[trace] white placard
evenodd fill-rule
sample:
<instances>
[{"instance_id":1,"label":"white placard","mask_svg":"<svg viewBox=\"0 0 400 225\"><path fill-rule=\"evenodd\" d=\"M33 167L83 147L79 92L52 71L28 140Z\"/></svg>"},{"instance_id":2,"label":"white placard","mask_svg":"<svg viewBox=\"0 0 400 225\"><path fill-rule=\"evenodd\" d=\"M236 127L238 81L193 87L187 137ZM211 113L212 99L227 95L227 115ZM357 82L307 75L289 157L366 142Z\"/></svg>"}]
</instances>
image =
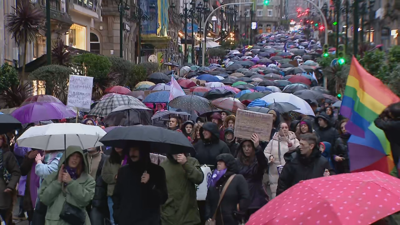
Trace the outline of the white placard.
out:
<instances>
[{"instance_id":1,"label":"white placard","mask_svg":"<svg viewBox=\"0 0 400 225\"><path fill-rule=\"evenodd\" d=\"M69 83L68 96L67 106L73 107L78 109L82 111L88 111L90 110L92 95L93 81L93 77L83 76L74 75L70 75Z\"/></svg>"},{"instance_id":2,"label":"white placard","mask_svg":"<svg viewBox=\"0 0 400 225\"><path fill-rule=\"evenodd\" d=\"M209 177L213 176L212 175L211 168L205 165L201 167L201 171L202 170L204 175L203 180L203 182L199 185L197 187L197 200L200 201L205 201L206 199L208 188L208 183Z\"/></svg>"}]
</instances>

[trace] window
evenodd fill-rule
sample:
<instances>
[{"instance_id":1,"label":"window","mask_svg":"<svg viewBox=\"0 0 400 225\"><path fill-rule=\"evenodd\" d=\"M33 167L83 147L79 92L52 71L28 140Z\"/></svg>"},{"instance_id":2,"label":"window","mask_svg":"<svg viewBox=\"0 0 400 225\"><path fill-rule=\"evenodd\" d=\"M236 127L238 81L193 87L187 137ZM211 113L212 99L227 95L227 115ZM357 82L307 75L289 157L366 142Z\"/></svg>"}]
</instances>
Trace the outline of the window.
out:
<instances>
[{"instance_id":1,"label":"window","mask_svg":"<svg viewBox=\"0 0 400 225\"><path fill-rule=\"evenodd\" d=\"M93 33L90 33L90 51L91 53L100 54L100 41L97 35Z\"/></svg>"},{"instance_id":2,"label":"window","mask_svg":"<svg viewBox=\"0 0 400 225\"><path fill-rule=\"evenodd\" d=\"M268 10L268 16L271 17L273 16L273 10L269 9Z\"/></svg>"},{"instance_id":3,"label":"window","mask_svg":"<svg viewBox=\"0 0 400 225\"><path fill-rule=\"evenodd\" d=\"M250 17L250 9L246 9L245 11L247 14L246 18L247 17Z\"/></svg>"},{"instance_id":4,"label":"window","mask_svg":"<svg viewBox=\"0 0 400 225\"><path fill-rule=\"evenodd\" d=\"M261 17L263 13L262 14L263 10L262 9L258 9L257 12L257 16L260 17Z\"/></svg>"},{"instance_id":5,"label":"window","mask_svg":"<svg viewBox=\"0 0 400 225\"><path fill-rule=\"evenodd\" d=\"M263 5L264 0L257 0L257 5Z\"/></svg>"}]
</instances>

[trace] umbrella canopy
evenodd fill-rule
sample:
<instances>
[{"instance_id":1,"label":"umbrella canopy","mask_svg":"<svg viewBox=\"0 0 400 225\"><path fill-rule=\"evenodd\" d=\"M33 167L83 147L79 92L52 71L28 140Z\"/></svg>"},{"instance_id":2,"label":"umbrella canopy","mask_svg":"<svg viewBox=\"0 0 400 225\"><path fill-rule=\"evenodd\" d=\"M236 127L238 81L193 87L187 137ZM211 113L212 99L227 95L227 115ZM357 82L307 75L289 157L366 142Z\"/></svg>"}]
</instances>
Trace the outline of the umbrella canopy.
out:
<instances>
[{"instance_id":1,"label":"umbrella canopy","mask_svg":"<svg viewBox=\"0 0 400 225\"><path fill-rule=\"evenodd\" d=\"M8 132L18 129L22 128L21 122L16 119L12 116L8 114L6 114L0 113L0 134L5 134Z\"/></svg>"},{"instance_id":2,"label":"umbrella canopy","mask_svg":"<svg viewBox=\"0 0 400 225\"><path fill-rule=\"evenodd\" d=\"M212 100L224 97L233 96L234 96L235 93L231 91L224 89L214 89L205 93L203 97L209 100Z\"/></svg>"},{"instance_id":3,"label":"umbrella canopy","mask_svg":"<svg viewBox=\"0 0 400 225\"><path fill-rule=\"evenodd\" d=\"M264 78L271 80L277 80L282 79L282 76L277 74L271 73L267 74L266 74Z\"/></svg>"},{"instance_id":4,"label":"umbrella canopy","mask_svg":"<svg viewBox=\"0 0 400 225\"><path fill-rule=\"evenodd\" d=\"M291 84L291 82L286 80L275 80L274 83L274 85L280 88L283 88Z\"/></svg>"},{"instance_id":5,"label":"umbrella canopy","mask_svg":"<svg viewBox=\"0 0 400 225\"><path fill-rule=\"evenodd\" d=\"M119 127L114 129L109 132L102 138L100 140L103 144L107 146L120 147L124 147L128 146L133 142L139 142L156 143L157 149L143 149L145 150L175 154L184 153L190 153L193 157L195 154L195 150L194 152L193 146L187 138L179 132L174 131L159 127L147 125L135 125L137 126Z\"/></svg>"},{"instance_id":6,"label":"umbrella canopy","mask_svg":"<svg viewBox=\"0 0 400 225\"><path fill-rule=\"evenodd\" d=\"M160 92L155 92L151 93L148 95L146 97L143 101L145 103L168 103L169 99L170 91L158 91Z\"/></svg>"},{"instance_id":7,"label":"umbrella canopy","mask_svg":"<svg viewBox=\"0 0 400 225\"><path fill-rule=\"evenodd\" d=\"M105 91L105 93L112 93L123 94L127 94L131 92L132 91L127 88L122 86L114 86L107 88Z\"/></svg>"},{"instance_id":8,"label":"umbrella canopy","mask_svg":"<svg viewBox=\"0 0 400 225\"><path fill-rule=\"evenodd\" d=\"M218 108L226 110L233 112L236 112L238 108L239 109L245 109L246 107L245 105L241 103L238 99L232 98L222 98L211 101L211 104Z\"/></svg>"},{"instance_id":9,"label":"umbrella canopy","mask_svg":"<svg viewBox=\"0 0 400 225\"><path fill-rule=\"evenodd\" d=\"M237 71L235 70L239 69L244 67L242 65L238 63L235 63L231 65L226 68L227 71Z\"/></svg>"},{"instance_id":10,"label":"umbrella canopy","mask_svg":"<svg viewBox=\"0 0 400 225\"><path fill-rule=\"evenodd\" d=\"M310 89L324 94L330 94L330 92L325 88L321 86L314 86L316 87L313 87Z\"/></svg>"},{"instance_id":11,"label":"umbrella canopy","mask_svg":"<svg viewBox=\"0 0 400 225\"><path fill-rule=\"evenodd\" d=\"M130 126L140 124L144 125L148 125L152 123L151 122L152 110L146 107L140 106L120 106L116 108L115 108L103 121L106 126Z\"/></svg>"},{"instance_id":12,"label":"umbrella canopy","mask_svg":"<svg viewBox=\"0 0 400 225\"><path fill-rule=\"evenodd\" d=\"M257 85L264 86L274 86L274 82L271 80L265 80L261 82Z\"/></svg>"},{"instance_id":13,"label":"umbrella canopy","mask_svg":"<svg viewBox=\"0 0 400 225\"><path fill-rule=\"evenodd\" d=\"M83 149L85 149L93 147L102 146L103 144L99 142L100 138L104 136L106 132L98 126L88 125L77 123L54 123L49 125L31 127L20 136L17 140L18 146L44 150L64 150L70 146L79 146Z\"/></svg>"},{"instance_id":14,"label":"umbrella canopy","mask_svg":"<svg viewBox=\"0 0 400 225\"><path fill-rule=\"evenodd\" d=\"M135 91L148 90L155 85L143 84L142 85L135 87L134 91L135 89Z\"/></svg>"},{"instance_id":15,"label":"umbrella canopy","mask_svg":"<svg viewBox=\"0 0 400 225\"><path fill-rule=\"evenodd\" d=\"M335 108L340 108L342 103L342 101L338 101L336 102L331 106Z\"/></svg>"},{"instance_id":16,"label":"umbrella canopy","mask_svg":"<svg viewBox=\"0 0 400 225\"><path fill-rule=\"evenodd\" d=\"M154 90L163 91L170 90L171 88L171 86L163 83L160 83L150 88L151 90L156 91Z\"/></svg>"},{"instance_id":17,"label":"umbrella canopy","mask_svg":"<svg viewBox=\"0 0 400 225\"><path fill-rule=\"evenodd\" d=\"M128 95L134 97L140 100L143 100L145 95L144 91L133 91L127 94Z\"/></svg>"},{"instance_id":18,"label":"umbrella canopy","mask_svg":"<svg viewBox=\"0 0 400 225\"><path fill-rule=\"evenodd\" d=\"M197 77L198 80L203 80L209 82L219 82L220 80L220 79L212 75L208 74L204 74Z\"/></svg>"},{"instance_id":19,"label":"umbrella canopy","mask_svg":"<svg viewBox=\"0 0 400 225\"><path fill-rule=\"evenodd\" d=\"M201 114L205 112L211 111L211 107L209 101L205 98L199 96L193 95L187 95L183 96L180 96L175 98L171 101L169 102L169 106L175 108L184 110L189 111L196 111Z\"/></svg>"},{"instance_id":20,"label":"umbrella canopy","mask_svg":"<svg viewBox=\"0 0 400 225\"><path fill-rule=\"evenodd\" d=\"M307 100L305 99L314 100L319 100L324 99L324 95L319 92L311 90L300 90L293 93L293 94L301 98Z\"/></svg>"},{"instance_id":21,"label":"umbrella canopy","mask_svg":"<svg viewBox=\"0 0 400 225\"><path fill-rule=\"evenodd\" d=\"M245 110L249 111L262 113L267 114L268 114L268 113L270 109L263 107L253 106L255 107L249 107Z\"/></svg>"},{"instance_id":22,"label":"umbrella canopy","mask_svg":"<svg viewBox=\"0 0 400 225\"><path fill-rule=\"evenodd\" d=\"M135 85L135 89L143 85L150 86L154 86L155 84L155 83L148 81L144 81L140 82Z\"/></svg>"},{"instance_id":23,"label":"umbrella canopy","mask_svg":"<svg viewBox=\"0 0 400 225\"><path fill-rule=\"evenodd\" d=\"M177 81L181 87L185 89L189 89L189 88L197 86L196 83L191 80L185 79L181 79Z\"/></svg>"},{"instance_id":24,"label":"umbrella canopy","mask_svg":"<svg viewBox=\"0 0 400 225\"><path fill-rule=\"evenodd\" d=\"M267 108L278 111L280 113L284 113L296 110L300 110L296 106L288 102L275 102L273 103L268 105Z\"/></svg>"},{"instance_id":25,"label":"umbrella canopy","mask_svg":"<svg viewBox=\"0 0 400 225\"><path fill-rule=\"evenodd\" d=\"M244 77L245 75L242 73L235 72L237 73L233 73L229 76L240 78L240 77Z\"/></svg>"},{"instance_id":26,"label":"umbrella canopy","mask_svg":"<svg viewBox=\"0 0 400 225\"><path fill-rule=\"evenodd\" d=\"M147 81L148 80L157 84L158 83L168 83L171 79L165 74L160 72L156 72L152 74L147 77Z\"/></svg>"},{"instance_id":27,"label":"umbrella canopy","mask_svg":"<svg viewBox=\"0 0 400 225\"><path fill-rule=\"evenodd\" d=\"M242 81L239 81L235 82L233 85L232 83L232 87L235 87L241 85L247 85L247 82Z\"/></svg>"},{"instance_id":28,"label":"umbrella canopy","mask_svg":"<svg viewBox=\"0 0 400 225\"><path fill-rule=\"evenodd\" d=\"M290 84L286 86L283 90L284 93L293 93L300 90L306 90L310 88L306 85L301 83L297 83L295 84Z\"/></svg>"},{"instance_id":29,"label":"umbrella canopy","mask_svg":"<svg viewBox=\"0 0 400 225\"><path fill-rule=\"evenodd\" d=\"M235 98L239 98L243 95L248 93L252 93L254 91L250 90L243 90L241 91L235 95Z\"/></svg>"},{"instance_id":30,"label":"umbrella canopy","mask_svg":"<svg viewBox=\"0 0 400 225\"><path fill-rule=\"evenodd\" d=\"M172 115L177 115L183 117L185 116L188 117L190 116L190 114L186 112L180 111L173 111L166 110L162 111L157 111L151 118L151 120L154 120L160 118L169 118L171 114Z\"/></svg>"},{"instance_id":31,"label":"umbrella canopy","mask_svg":"<svg viewBox=\"0 0 400 225\"><path fill-rule=\"evenodd\" d=\"M301 181L275 198L251 216L247 224L265 225L282 224L298 224L371 224L387 216L400 211L400 196L399 192L400 184L400 179L378 171L368 171L370 172L349 173Z\"/></svg>"},{"instance_id":32,"label":"umbrella canopy","mask_svg":"<svg viewBox=\"0 0 400 225\"><path fill-rule=\"evenodd\" d=\"M300 109L296 110L292 110L306 115L316 116L315 115L310 105L304 100L292 94L282 93L272 93L260 99L266 101L267 103L282 102L288 102Z\"/></svg>"},{"instance_id":33,"label":"umbrella canopy","mask_svg":"<svg viewBox=\"0 0 400 225\"><path fill-rule=\"evenodd\" d=\"M311 80L304 76L299 75L293 76L287 80L293 83L301 83L305 84L309 86L311 85Z\"/></svg>"},{"instance_id":34,"label":"umbrella canopy","mask_svg":"<svg viewBox=\"0 0 400 225\"><path fill-rule=\"evenodd\" d=\"M231 85L236 82L236 79L231 78L227 78L221 81L221 82L226 85Z\"/></svg>"},{"instance_id":35,"label":"umbrella canopy","mask_svg":"<svg viewBox=\"0 0 400 225\"><path fill-rule=\"evenodd\" d=\"M257 92L253 92L251 93L247 93L241 96L239 99L241 102L246 101L250 102L263 97L270 93L269 91L269 93Z\"/></svg>"},{"instance_id":36,"label":"umbrella canopy","mask_svg":"<svg viewBox=\"0 0 400 225\"><path fill-rule=\"evenodd\" d=\"M272 92L282 92L280 88L275 86L267 86L268 89L272 90Z\"/></svg>"},{"instance_id":37,"label":"umbrella canopy","mask_svg":"<svg viewBox=\"0 0 400 225\"><path fill-rule=\"evenodd\" d=\"M190 92L197 93L195 92L199 93L203 93L207 92L211 90L211 88L207 87L192 87L191 89L190 87Z\"/></svg>"},{"instance_id":38,"label":"umbrella canopy","mask_svg":"<svg viewBox=\"0 0 400 225\"><path fill-rule=\"evenodd\" d=\"M129 106L138 108L141 107L147 108L141 101L136 98L132 97L133 96L115 94L115 95L106 99L98 102L95 107L92 108L88 114L91 115L95 115L101 117L105 117L109 114L116 108L120 106Z\"/></svg>"},{"instance_id":39,"label":"umbrella canopy","mask_svg":"<svg viewBox=\"0 0 400 225\"><path fill-rule=\"evenodd\" d=\"M225 85L221 82L209 82L205 84L207 88L208 87L213 88L223 87Z\"/></svg>"},{"instance_id":40,"label":"umbrella canopy","mask_svg":"<svg viewBox=\"0 0 400 225\"><path fill-rule=\"evenodd\" d=\"M23 106L12 112L11 115L23 124L27 124L42 121L57 119L71 118L76 117L76 112L67 108L64 104L56 103L37 102L35 103L31 103Z\"/></svg>"},{"instance_id":41,"label":"umbrella canopy","mask_svg":"<svg viewBox=\"0 0 400 225\"><path fill-rule=\"evenodd\" d=\"M58 103L63 104L59 99L53 96L49 95L34 95L36 96L32 96L26 99L21 105L22 106L32 103L40 102L43 103Z\"/></svg>"}]
</instances>

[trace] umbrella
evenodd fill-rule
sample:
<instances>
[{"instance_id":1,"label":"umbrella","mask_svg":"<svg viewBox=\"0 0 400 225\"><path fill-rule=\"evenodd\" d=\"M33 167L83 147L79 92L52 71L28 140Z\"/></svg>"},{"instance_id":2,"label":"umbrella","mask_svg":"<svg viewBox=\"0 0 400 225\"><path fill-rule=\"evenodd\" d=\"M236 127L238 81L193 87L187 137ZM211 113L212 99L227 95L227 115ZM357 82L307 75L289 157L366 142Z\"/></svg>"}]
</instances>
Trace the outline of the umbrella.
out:
<instances>
[{"instance_id":1,"label":"umbrella","mask_svg":"<svg viewBox=\"0 0 400 225\"><path fill-rule=\"evenodd\" d=\"M134 97L140 100L143 100L145 95L144 91L133 91L127 94L128 95Z\"/></svg>"},{"instance_id":2,"label":"umbrella","mask_svg":"<svg viewBox=\"0 0 400 225\"><path fill-rule=\"evenodd\" d=\"M242 73L235 72L237 73L232 73L230 76L239 78L240 77L246 76Z\"/></svg>"},{"instance_id":3,"label":"umbrella","mask_svg":"<svg viewBox=\"0 0 400 225\"><path fill-rule=\"evenodd\" d=\"M322 94L322 95L325 99L329 99L333 102L336 102L340 100L336 97L331 95L326 94Z\"/></svg>"},{"instance_id":4,"label":"umbrella","mask_svg":"<svg viewBox=\"0 0 400 225\"><path fill-rule=\"evenodd\" d=\"M8 114L6 114L0 113L0 134L4 134L8 132L22 128L21 124L22 123L12 116Z\"/></svg>"},{"instance_id":5,"label":"umbrella","mask_svg":"<svg viewBox=\"0 0 400 225\"><path fill-rule=\"evenodd\" d=\"M284 88L282 92L287 93L293 93L300 90L306 90L310 88L306 85L301 83L295 83L297 84L292 84L288 85Z\"/></svg>"},{"instance_id":6,"label":"umbrella","mask_svg":"<svg viewBox=\"0 0 400 225\"><path fill-rule=\"evenodd\" d=\"M289 68L294 67L292 64L284 63L282 64L281 64L280 68Z\"/></svg>"},{"instance_id":7,"label":"umbrella","mask_svg":"<svg viewBox=\"0 0 400 225\"><path fill-rule=\"evenodd\" d=\"M163 111L159 111L154 114L151 118L151 120L154 120L160 118L169 118L171 114L172 115L187 116L188 116L189 118L190 114L186 112L172 111L165 110Z\"/></svg>"},{"instance_id":8,"label":"umbrella","mask_svg":"<svg viewBox=\"0 0 400 225\"><path fill-rule=\"evenodd\" d=\"M219 82L209 82L205 84L206 87L215 88L222 87L225 85L223 83Z\"/></svg>"},{"instance_id":9,"label":"umbrella","mask_svg":"<svg viewBox=\"0 0 400 225\"><path fill-rule=\"evenodd\" d=\"M274 86L274 82L271 80L265 80L261 82L257 85L264 86Z\"/></svg>"},{"instance_id":10,"label":"umbrella","mask_svg":"<svg viewBox=\"0 0 400 225\"><path fill-rule=\"evenodd\" d=\"M17 140L18 146L22 147L26 147L44 150L64 150L70 146L79 146L83 149L91 148L92 147L102 146L103 144L99 142L100 138L104 136L106 133L104 130L97 126L88 125L77 123L55 123L47 125L31 127L20 136Z\"/></svg>"},{"instance_id":11,"label":"umbrella","mask_svg":"<svg viewBox=\"0 0 400 225\"><path fill-rule=\"evenodd\" d=\"M236 71L238 69L243 68L243 66L241 64L235 63L231 65L226 68L227 71Z\"/></svg>"},{"instance_id":12,"label":"umbrella","mask_svg":"<svg viewBox=\"0 0 400 225\"><path fill-rule=\"evenodd\" d=\"M400 189L400 180L393 176L377 171L368 171L370 172L349 173L301 181L275 198L251 216L247 224L254 225L293 224L371 224L387 216L400 211L400 195L398 190Z\"/></svg>"},{"instance_id":13,"label":"umbrella","mask_svg":"<svg viewBox=\"0 0 400 225\"><path fill-rule=\"evenodd\" d=\"M198 92L203 93L207 92L211 90L211 88L205 87L192 87L191 89L190 87L190 92Z\"/></svg>"},{"instance_id":14,"label":"umbrella","mask_svg":"<svg viewBox=\"0 0 400 225\"><path fill-rule=\"evenodd\" d=\"M340 108L342 103L342 101L338 101L336 102L331 106L335 108Z\"/></svg>"},{"instance_id":15,"label":"umbrella","mask_svg":"<svg viewBox=\"0 0 400 225\"><path fill-rule=\"evenodd\" d=\"M64 105L60 103L53 103L55 102L49 103L38 102L34 103L30 103L19 108L11 113L11 115L23 124L27 124L42 121L57 119L71 118L76 117L76 112L69 109Z\"/></svg>"},{"instance_id":16,"label":"umbrella","mask_svg":"<svg viewBox=\"0 0 400 225\"><path fill-rule=\"evenodd\" d=\"M246 77L242 77L237 79L238 81L242 81L248 83L252 82L254 81L250 78ZM259 77L258 79L260 79ZM262 79L261 80L262 82Z\"/></svg>"},{"instance_id":17,"label":"umbrella","mask_svg":"<svg viewBox=\"0 0 400 225\"><path fill-rule=\"evenodd\" d=\"M236 79L228 78L225 79L221 81L221 82L226 85L231 85L236 82Z\"/></svg>"},{"instance_id":18,"label":"umbrella","mask_svg":"<svg viewBox=\"0 0 400 225\"><path fill-rule=\"evenodd\" d=\"M196 83L191 80L185 79L181 79L177 81L182 88L187 89L192 87L197 86Z\"/></svg>"},{"instance_id":19,"label":"umbrella","mask_svg":"<svg viewBox=\"0 0 400 225\"><path fill-rule=\"evenodd\" d=\"M236 112L238 108L239 109L245 109L246 107L245 105L241 103L238 99L232 98L222 98L211 101L211 104L218 108L226 110L233 112Z\"/></svg>"},{"instance_id":20,"label":"umbrella","mask_svg":"<svg viewBox=\"0 0 400 225\"><path fill-rule=\"evenodd\" d=\"M310 90L300 90L293 93L293 94L303 99L316 100L324 99L324 96L320 93L316 91Z\"/></svg>"},{"instance_id":21,"label":"umbrella","mask_svg":"<svg viewBox=\"0 0 400 225\"><path fill-rule=\"evenodd\" d=\"M256 92L252 92L254 93L247 93L242 95L239 99L241 102L248 100L246 101L250 101L250 102L255 100L256 99L261 98L265 96L270 93Z\"/></svg>"},{"instance_id":22,"label":"umbrella","mask_svg":"<svg viewBox=\"0 0 400 225\"><path fill-rule=\"evenodd\" d=\"M284 59L280 56L274 56L269 59L273 60L279 60Z\"/></svg>"},{"instance_id":23,"label":"umbrella","mask_svg":"<svg viewBox=\"0 0 400 225\"><path fill-rule=\"evenodd\" d=\"M128 89L128 88L120 86L114 86L107 88L105 91L105 93L112 93L123 94L127 94L131 92L132 91Z\"/></svg>"},{"instance_id":24,"label":"umbrella","mask_svg":"<svg viewBox=\"0 0 400 225\"><path fill-rule=\"evenodd\" d=\"M275 80L274 82L274 86L276 86L280 88L283 88L291 84L291 82L286 80Z\"/></svg>"},{"instance_id":25,"label":"umbrella","mask_svg":"<svg viewBox=\"0 0 400 225\"><path fill-rule=\"evenodd\" d=\"M296 110L300 110L296 106L288 102L275 102L273 103L268 105L267 108L278 111L280 113L284 113Z\"/></svg>"},{"instance_id":26,"label":"umbrella","mask_svg":"<svg viewBox=\"0 0 400 225\"><path fill-rule=\"evenodd\" d=\"M266 87L262 86L258 86L254 87L254 90L258 92L272 92L272 90Z\"/></svg>"},{"instance_id":27,"label":"umbrella","mask_svg":"<svg viewBox=\"0 0 400 225\"><path fill-rule=\"evenodd\" d=\"M325 88L321 86L315 86L313 87L309 90L313 90L324 94L330 94L330 92Z\"/></svg>"},{"instance_id":28,"label":"umbrella","mask_svg":"<svg viewBox=\"0 0 400 225\"><path fill-rule=\"evenodd\" d=\"M140 82L135 85L135 89L143 85L150 86L154 86L155 84L155 83L147 81L144 81Z\"/></svg>"},{"instance_id":29,"label":"umbrella","mask_svg":"<svg viewBox=\"0 0 400 225\"><path fill-rule=\"evenodd\" d=\"M267 74L266 74L264 78L271 80L275 80L282 79L282 76L277 74L271 73Z\"/></svg>"},{"instance_id":30,"label":"umbrella","mask_svg":"<svg viewBox=\"0 0 400 225\"><path fill-rule=\"evenodd\" d=\"M197 77L198 80L203 80L209 82L218 82L220 81L219 78L216 77L212 75L208 74L204 74Z\"/></svg>"},{"instance_id":31,"label":"umbrella","mask_svg":"<svg viewBox=\"0 0 400 225\"><path fill-rule=\"evenodd\" d=\"M238 81L234 83L233 82L232 87L235 87L239 85L247 85L247 82L242 81Z\"/></svg>"},{"instance_id":32,"label":"umbrella","mask_svg":"<svg viewBox=\"0 0 400 225\"><path fill-rule=\"evenodd\" d=\"M243 90L241 91L235 95L235 98L239 98L243 95L248 93L252 93L254 91L250 90Z\"/></svg>"},{"instance_id":33,"label":"umbrella","mask_svg":"<svg viewBox=\"0 0 400 225\"><path fill-rule=\"evenodd\" d=\"M143 84L142 85L135 87L134 91L135 89L135 91L148 90L155 85Z\"/></svg>"},{"instance_id":34,"label":"umbrella","mask_svg":"<svg viewBox=\"0 0 400 225\"><path fill-rule=\"evenodd\" d=\"M168 103L170 94L170 91L158 91L160 92L155 92L151 93L148 95L146 97L143 101L145 103Z\"/></svg>"},{"instance_id":35,"label":"umbrella","mask_svg":"<svg viewBox=\"0 0 400 225\"><path fill-rule=\"evenodd\" d=\"M107 116L103 121L106 126L128 126L140 124L144 125L148 125L151 124L151 120L152 112L149 108L141 106L131 107L133 106L120 106L116 108L109 114Z\"/></svg>"},{"instance_id":36,"label":"umbrella","mask_svg":"<svg viewBox=\"0 0 400 225\"><path fill-rule=\"evenodd\" d=\"M214 89L207 92L203 95L203 97L209 100L212 100L224 97L233 96L234 96L235 93L232 92L225 89Z\"/></svg>"},{"instance_id":37,"label":"umbrella","mask_svg":"<svg viewBox=\"0 0 400 225\"><path fill-rule=\"evenodd\" d=\"M211 107L209 101L205 98L199 96L193 95L186 95L184 96L180 96L175 98L171 101L169 102L169 106L175 108L184 110L189 111L196 111L201 114L202 113L209 111L211 111Z\"/></svg>"},{"instance_id":38,"label":"umbrella","mask_svg":"<svg viewBox=\"0 0 400 225\"><path fill-rule=\"evenodd\" d=\"M292 82L293 83L301 83L305 84L309 86L311 85L311 80L304 76L299 75L295 75L297 76L294 76L288 79L288 81Z\"/></svg>"},{"instance_id":39,"label":"umbrella","mask_svg":"<svg viewBox=\"0 0 400 225\"><path fill-rule=\"evenodd\" d=\"M147 108L141 101L136 98L132 97L133 96L115 94L115 95L106 99L98 102L95 107L92 108L88 114L97 116L101 117L105 117L109 114L116 108L120 106L130 106L138 108L138 107L142 107Z\"/></svg>"},{"instance_id":40,"label":"umbrella","mask_svg":"<svg viewBox=\"0 0 400 225\"><path fill-rule=\"evenodd\" d=\"M20 106L23 106L28 104L37 102L46 103L58 103L63 104L59 99L53 96L49 95L34 95L36 96L32 96L26 99Z\"/></svg>"},{"instance_id":41,"label":"umbrella","mask_svg":"<svg viewBox=\"0 0 400 225\"><path fill-rule=\"evenodd\" d=\"M248 90L253 88L255 86L253 86L249 84L241 84L234 87L240 90Z\"/></svg>"},{"instance_id":42,"label":"umbrella","mask_svg":"<svg viewBox=\"0 0 400 225\"><path fill-rule=\"evenodd\" d=\"M228 86L224 86L216 89L222 89L230 91L234 93L239 93L240 91L240 89L234 87Z\"/></svg>"},{"instance_id":43,"label":"umbrella","mask_svg":"<svg viewBox=\"0 0 400 225\"><path fill-rule=\"evenodd\" d=\"M139 142L156 143L157 149L144 149L151 151L168 153L172 154L185 153L190 153L193 157L195 154L195 150L194 152L193 146L187 138L179 132L174 131L159 127L147 125L135 125L137 126L119 127L114 129L109 132L102 138L100 140L103 144L107 146L120 147L124 147L128 146L133 142Z\"/></svg>"},{"instance_id":44,"label":"umbrella","mask_svg":"<svg viewBox=\"0 0 400 225\"><path fill-rule=\"evenodd\" d=\"M298 110L294 110L294 111L307 115L315 116L315 115L310 105L304 100L292 94L282 93L272 93L268 95L267 95L260 100L264 100L268 103L279 102L288 102L299 108Z\"/></svg>"},{"instance_id":45,"label":"umbrella","mask_svg":"<svg viewBox=\"0 0 400 225\"><path fill-rule=\"evenodd\" d=\"M171 86L163 83L160 83L156 85L150 88L150 89L154 91L158 90L159 91L170 90Z\"/></svg>"},{"instance_id":46,"label":"umbrella","mask_svg":"<svg viewBox=\"0 0 400 225\"><path fill-rule=\"evenodd\" d=\"M268 108L255 106L256 107L251 106L253 107L249 107L245 110L249 111L262 113L267 114L268 114L269 110Z\"/></svg>"},{"instance_id":47,"label":"umbrella","mask_svg":"<svg viewBox=\"0 0 400 225\"><path fill-rule=\"evenodd\" d=\"M165 74L160 72L156 72L152 74L147 77L148 80L157 84L158 83L168 83L171 79Z\"/></svg>"}]
</instances>

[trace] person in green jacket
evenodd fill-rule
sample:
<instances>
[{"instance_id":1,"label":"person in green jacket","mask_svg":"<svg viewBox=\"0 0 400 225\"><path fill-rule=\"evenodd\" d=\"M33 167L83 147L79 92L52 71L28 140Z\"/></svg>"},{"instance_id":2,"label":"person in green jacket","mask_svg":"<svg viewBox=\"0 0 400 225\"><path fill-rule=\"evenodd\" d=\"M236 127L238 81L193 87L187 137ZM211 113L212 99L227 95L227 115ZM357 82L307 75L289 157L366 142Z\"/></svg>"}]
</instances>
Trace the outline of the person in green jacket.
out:
<instances>
[{"instance_id":1,"label":"person in green jacket","mask_svg":"<svg viewBox=\"0 0 400 225\"><path fill-rule=\"evenodd\" d=\"M84 211L86 215L85 225L91 225L90 220L85 209L90 203L94 196L96 182L88 173L88 164L81 148L77 146L69 146L60 161L58 172L50 175L45 178L40 189L40 201L48 207L46 215L46 225L67 225L68 223L60 218L63 207L66 202Z\"/></svg>"},{"instance_id":2,"label":"person in green jacket","mask_svg":"<svg viewBox=\"0 0 400 225\"><path fill-rule=\"evenodd\" d=\"M166 202L162 207L161 217L162 225L196 225L201 223L196 197L196 185L200 184L203 180L204 176L197 159L187 156L184 154L175 154L173 155L167 154L168 159L161 164L166 174L166 179L168 194L168 198Z\"/></svg>"}]
</instances>

